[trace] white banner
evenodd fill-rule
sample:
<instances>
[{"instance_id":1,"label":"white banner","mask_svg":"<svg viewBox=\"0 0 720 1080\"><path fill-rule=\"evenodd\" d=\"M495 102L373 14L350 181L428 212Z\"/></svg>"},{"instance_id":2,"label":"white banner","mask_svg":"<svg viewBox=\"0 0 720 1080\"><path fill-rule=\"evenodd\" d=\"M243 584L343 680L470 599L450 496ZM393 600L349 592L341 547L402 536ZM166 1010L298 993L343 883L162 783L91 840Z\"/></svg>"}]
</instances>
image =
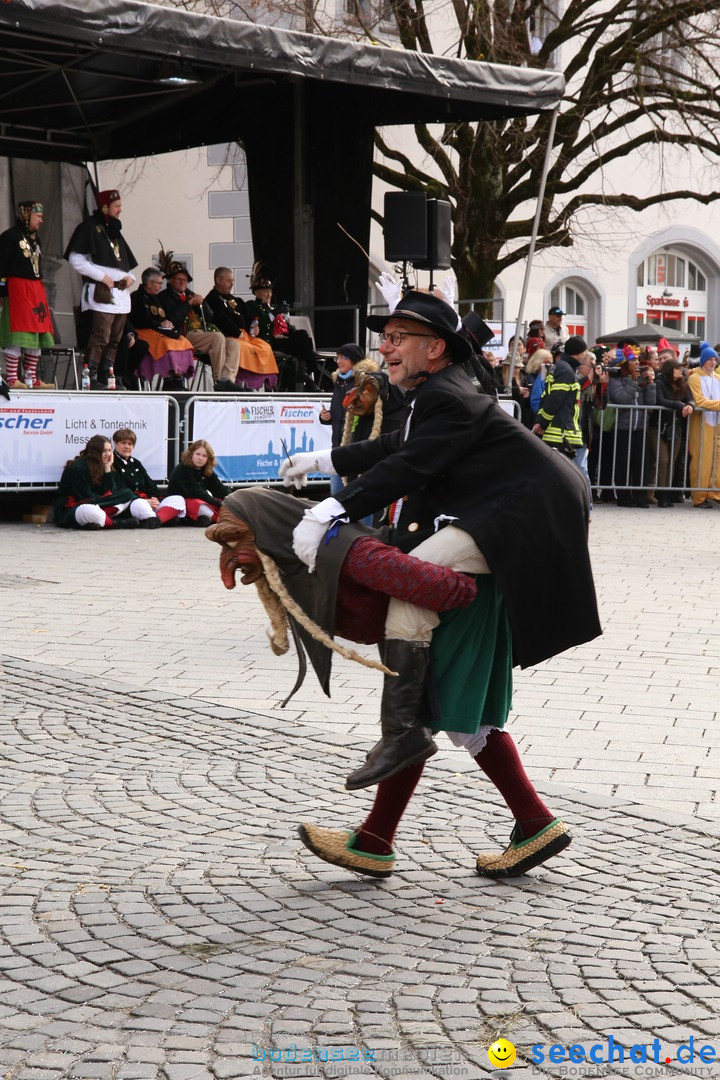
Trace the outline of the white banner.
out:
<instances>
[{"instance_id":1,"label":"white banner","mask_svg":"<svg viewBox=\"0 0 720 1080\"><path fill-rule=\"evenodd\" d=\"M193 408L190 441L201 438L210 443L218 460L217 474L228 483L238 482L276 480L280 464L285 456L284 441L288 453L325 449L331 447L331 426L319 423L319 411L327 399L255 395L245 400L197 400Z\"/></svg>"},{"instance_id":2,"label":"white banner","mask_svg":"<svg viewBox=\"0 0 720 1080\"><path fill-rule=\"evenodd\" d=\"M66 461L77 456L91 436L101 434L112 441L112 433L119 428L128 427L137 435L137 455L153 479L166 480L168 464L168 405L166 396L134 394L114 395L110 393L61 393L33 390L11 393L10 402L0 396L0 485L59 482Z\"/></svg>"}]
</instances>

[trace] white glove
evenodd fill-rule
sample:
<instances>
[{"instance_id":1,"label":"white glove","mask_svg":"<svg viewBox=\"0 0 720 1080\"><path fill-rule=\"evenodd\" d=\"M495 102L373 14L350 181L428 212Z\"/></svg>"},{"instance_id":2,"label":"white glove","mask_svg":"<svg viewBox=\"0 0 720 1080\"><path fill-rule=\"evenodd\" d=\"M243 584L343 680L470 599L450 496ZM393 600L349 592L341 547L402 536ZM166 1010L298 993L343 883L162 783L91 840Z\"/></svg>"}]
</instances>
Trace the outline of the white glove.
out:
<instances>
[{"instance_id":1,"label":"white glove","mask_svg":"<svg viewBox=\"0 0 720 1080\"><path fill-rule=\"evenodd\" d=\"M335 498L331 497L324 500L311 509L305 511L304 516L293 531L293 550L300 560L308 566L308 570L311 574L315 568L318 549L330 524L334 519L343 518L347 521L346 511L342 504Z\"/></svg>"},{"instance_id":2,"label":"white glove","mask_svg":"<svg viewBox=\"0 0 720 1080\"><path fill-rule=\"evenodd\" d=\"M375 284L383 296L391 313L395 308L402 297L402 289L400 284L389 274L383 272Z\"/></svg>"},{"instance_id":3,"label":"white glove","mask_svg":"<svg viewBox=\"0 0 720 1080\"><path fill-rule=\"evenodd\" d=\"M448 273L444 279L442 285L442 290L448 304L455 306L457 298L456 294L457 286L457 282L453 273Z\"/></svg>"},{"instance_id":4,"label":"white glove","mask_svg":"<svg viewBox=\"0 0 720 1080\"><path fill-rule=\"evenodd\" d=\"M296 453L281 463L278 474L283 480L284 486L289 488L294 485L298 491L307 484L307 473L315 473L337 475L332 463L331 450Z\"/></svg>"}]
</instances>

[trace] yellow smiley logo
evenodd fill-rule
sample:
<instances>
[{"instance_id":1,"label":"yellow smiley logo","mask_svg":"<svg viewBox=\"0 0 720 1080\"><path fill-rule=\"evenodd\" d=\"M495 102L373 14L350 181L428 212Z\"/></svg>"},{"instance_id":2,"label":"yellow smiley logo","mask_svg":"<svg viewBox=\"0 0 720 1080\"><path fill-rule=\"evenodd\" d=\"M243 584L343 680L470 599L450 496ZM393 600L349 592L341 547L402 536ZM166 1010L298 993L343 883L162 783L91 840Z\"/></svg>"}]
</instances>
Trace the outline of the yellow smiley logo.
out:
<instances>
[{"instance_id":1,"label":"yellow smiley logo","mask_svg":"<svg viewBox=\"0 0 720 1080\"><path fill-rule=\"evenodd\" d=\"M516 1058L516 1050L514 1045L506 1039L497 1039L488 1049L488 1057L491 1064L500 1068L505 1068L511 1066L514 1062Z\"/></svg>"}]
</instances>

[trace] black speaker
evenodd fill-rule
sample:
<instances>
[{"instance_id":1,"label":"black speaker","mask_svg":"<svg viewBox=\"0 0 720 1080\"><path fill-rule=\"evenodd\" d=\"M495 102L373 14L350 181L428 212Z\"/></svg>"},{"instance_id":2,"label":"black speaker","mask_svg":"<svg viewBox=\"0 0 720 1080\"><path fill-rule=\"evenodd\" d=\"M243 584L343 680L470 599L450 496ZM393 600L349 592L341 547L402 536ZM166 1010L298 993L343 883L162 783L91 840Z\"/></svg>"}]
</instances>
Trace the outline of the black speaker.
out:
<instances>
[{"instance_id":1,"label":"black speaker","mask_svg":"<svg viewBox=\"0 0 720 1080\"><path fill-rule=\"evenodd\" d=\"M413 259L414 268L428 270L447 269L451 268L451 206L449 202L444 200L430 199L427 203L427 240L428 244L426 257L420 261Z\"/></svg>"},{"instance_id":2,"label":"black speaker","mask_svg":"<svg viewBox=\"0 0 720 1080\"><path fill-rule=\"evenodd\" d=\"M424 260L427 256L427 198L425 192L386 192L384 199L384 257L389 262L411 261L416 265L418 259Z\"/></svg>"}]
</instances>

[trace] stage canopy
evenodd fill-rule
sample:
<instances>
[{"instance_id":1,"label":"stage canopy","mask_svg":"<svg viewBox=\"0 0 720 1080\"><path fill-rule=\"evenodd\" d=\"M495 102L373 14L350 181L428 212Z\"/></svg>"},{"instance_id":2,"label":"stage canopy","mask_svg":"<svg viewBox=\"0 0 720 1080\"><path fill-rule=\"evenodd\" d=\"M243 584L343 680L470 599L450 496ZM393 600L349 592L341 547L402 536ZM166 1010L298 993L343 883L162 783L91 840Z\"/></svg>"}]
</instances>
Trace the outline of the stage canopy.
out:
<instances>
[{"instance_id":1,"label":"stage canopy","mask_svg":"<svg viewBox=\"0 0 720 1080\"><path fill-rule=\"evenodd\" d=\"M148 155L195 146L241 141L247 154L254 247L270 272L283 281L283 295L321 304L366 302L368 263L353 244L341 242L339 222L367 249L369 236L373 129L378 126L524 116L555 108L565 88L562 74L530 68L516 68L354 43L125 0L6 0L0 4L0 155L79 163Z\"/></svg>"}]
</instances>

